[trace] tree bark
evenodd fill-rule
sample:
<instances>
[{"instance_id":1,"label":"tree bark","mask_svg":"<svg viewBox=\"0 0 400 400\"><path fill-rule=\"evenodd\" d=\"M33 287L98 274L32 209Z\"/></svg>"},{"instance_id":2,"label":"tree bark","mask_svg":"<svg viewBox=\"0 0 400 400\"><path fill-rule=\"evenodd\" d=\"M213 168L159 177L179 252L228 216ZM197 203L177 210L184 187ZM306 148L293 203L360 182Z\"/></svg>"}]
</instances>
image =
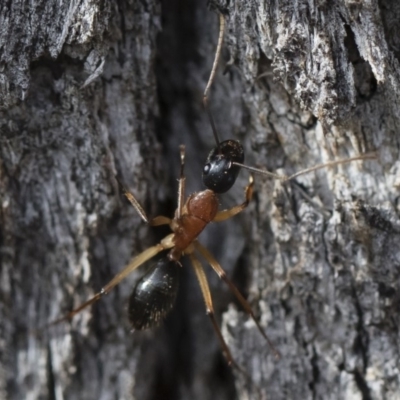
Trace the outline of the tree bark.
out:
<instances>
[{"instance_id":1,"label":"tree bark","mask_svg":"<svg viewBox=\"0 0 400 400\"><path fill-rule=\"evenodd\" d=\"M273 1L211 1L209 11L204 1L177 1L60 2L35 0L29 3L7 2L0 7L0 201L0 274L0 399L12 399L258 399L396 399L400 390L399 351L399 168L399 83L400 7L395 0ZM176 206L180 143L186 146L187 193L202 190L201 171L208 152L216 144L200 101L212 66L218 34L218 12L225 16L227 27L221 63L209 100L221 138L241 140L246 150L246 164L288 175L319 163L376 151L377 161L354 162L303 175L288 184L257 175L254 200L240 216L209 226L200 238L243 292L282 357L277 361L253 322L234 302L234 297L213 273L208 274L219 321L235 360L248 376L227 367L213 329L207 318L201 294L188 262L183 262L181 285L175 309L158 330L131 333L125 310L129 293L146 267L134 273L102 300L70 321L44 329L45 325L86 300L108 282L132 257L161 239L168 231L147 227L120 194L116 176L133 192L151 217L160 214L172 216ZM220 199L222 208L240 203L250 174L243 170L234 188Z\"/></svg>"}]
</instances>

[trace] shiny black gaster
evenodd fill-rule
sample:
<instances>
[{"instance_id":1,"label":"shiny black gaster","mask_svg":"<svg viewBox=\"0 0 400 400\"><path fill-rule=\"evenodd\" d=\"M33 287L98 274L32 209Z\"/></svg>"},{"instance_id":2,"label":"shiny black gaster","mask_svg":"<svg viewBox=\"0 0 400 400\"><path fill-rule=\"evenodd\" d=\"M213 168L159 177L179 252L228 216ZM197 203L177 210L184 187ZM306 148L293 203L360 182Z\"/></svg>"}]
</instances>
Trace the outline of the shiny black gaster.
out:
<instances>
[{"instance_id":1,"label":"shiny black gaster","mask_svg":"<svg viewBox=\"0 0 400 400\"><path fill-rule=\"evenodd\" d=\"M240 170L240 166L234 165L233 162L242 163L244 162L244 151L242 146L238 141L232 140L227 140L222 142L212 150L209 154L204 167L202 176L203 182L207 188L217 193L223 193L228 191L234 184Z\"/></svg>"},{"instance_id":2,"label":"shiny black gaster","mask_svg":"<svg viewBox=\"0 0 400 400\"><path fill-rule=\"evenodd\" d=\"M167 257L163 257L155 264L150 269L138 282L130 297L128 306L129 318L135 330L141 330L157 326L166 316L173 306L175 301L179 285L179 267L176 262L170 261Z\"/></svg>"}]
</instances>

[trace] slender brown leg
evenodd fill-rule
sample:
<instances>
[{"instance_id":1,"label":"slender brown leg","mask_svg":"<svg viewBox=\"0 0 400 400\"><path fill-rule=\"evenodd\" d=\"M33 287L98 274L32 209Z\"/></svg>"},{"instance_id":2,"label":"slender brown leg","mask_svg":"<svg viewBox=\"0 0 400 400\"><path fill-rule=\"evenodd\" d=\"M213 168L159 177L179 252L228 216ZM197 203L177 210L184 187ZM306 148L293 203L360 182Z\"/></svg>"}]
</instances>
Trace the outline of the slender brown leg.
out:
<instances>
[{"instance_id":1,"label":"slender brown leg","mask_svg":"<svg viewBox=\"0 0 400 400\"><path fill-rule=\"evenodd\" d=\"M245 377L247 381L251 383L257 391L261 399L261 390L244 369L241 368L234 360L227 344L224 339L217 322L215 318L211 295L207 279L203 268L201 264L198 260L193 253L189 253L190 259L200 286L206 306L206 310L207 314L210 318L214 329L220 342L224 354L227 361L230 366L236 369Z\"/></svg>"},{"instance_id":2,"label":"slender brown leg","mask_svg":"<svg viewBox=\"0 0 400 400\"><path fill-rule=\"evenodd\" d=\"M136 210L144 222L148 223L152 226L169 225L172 219L165 216L158 216L149 221L147 216L143 208L133 194L126 189L121 182L117 179L118 182L124 195L133 206ZM179 192L178 203L183 201L181 193L184 193L184 183L180 183L185 180L184 176L182 179L183 167L181 167L181 177L180 181ZM181 161L182 159L182 153L181 155ZM184 160L184 154L183 157Z\"/></svg>"},{"instance_id":3,"label":"slender brown leg","mask_svg":"<svg viewBox=\"0 0 400 400\"><path fill-rule=\"evenodd\" d=\"M136 210L144 222L149 223L148 218L144 210L133 194L126 189L118 179L117 180L121 188L124 195L133 206Z\"/></svg>"},{"instance_id":4,"label":"slender brown leg","mask_svg":"<svg viewBox=\"0 0 400 400\"><path fill-rule=\"evenodd\" d=\"M216 222L220 222L230 218L236 215L242 211L247 207L251 200L253 195L254 181L252 176L250 174L249 180L249 184L246 188L245 191L245 200L242 204L238 205L226 210L220 211L217 213L213 221Z\"/></svg>"},{"instance_id":5,"label":"slender brown leg","mask_svg":"<svg viewBox=\"0 0 400 400\"><path fill-rule=\"evenodd\" d=\"M191 262L197 277L202 293L205 302L207 315L210 317L211 321L218 338L223 349L224 354L227 360L228 364L236 367L240 369L234 360L228 346L225 341L215 318L211 294L206 276L203 268L201 264L193 254L189 254Z\"/></svg>"},{"instance_id":6,"label":"slender brown leg","mask_svg":"<svg viewBox=\"0 0 400 400\"><path fill-rule=\"evenodd\" d=\"M180 149L180 155L181 165L179 182L178 195L177 217L181 216L184 203L185 199L185 183L186 179L184 175L185 157L185 146L181 144ZM143 217L144 211L140 205L131 193L130 193L120 184L122 188L124 194L137 210L144 220L152 226L168 225L171 224L172 220L171 218L164 216L158 216L154 218L149 222L146 216Z\"/></svg>"},{"instance_id":7,"label":"slender brown leg","mask_svg":"<svg viewBox=\"0 0 400 400\"><path fill-rule=\"evenodd\" d=\"M185 155L185 146L181 144L180 149L180 154L181 166L179 182L178 195L178 197L177 218L180 218L182 214L183 204L184 206L185 187L185 183L186 179L184 175Z\"/></svg>"},{"instance_id":8,"label":"slender brown leg","mask_svg":"<svg viewBox=\"0 0 400 400\"><path fill-rule=\"evenodd\" d=\"M172 219L164 216L157 216L150 221L150 225L153 226L169 225L172 221Z\"/></svg>"},{"instance_id":9,"label":"slender brown leg","mask_svg":"<svg viewBox=\"0 0 400 400\"><path fill-rule=\"evenodd\" d=\"M94 296L84 303L64 316L49 323L46 327L49 327L70 319L87 307L98 301L100 298L108 293L126 277L145 262L152 258L160 252L173 247L174 246L173 239L174 234L170 234L158 244L147 249L132 259L128 265L97 293Z\"/></svg>"},{"instance_id":10,"label":"slender brown leg","mask_svg":"<svg viewBox=\"0 0 400 400\"><path fill-rule=\"evenodd\" d=\"M269 345L274 354L275 358L279 359L280 355L263 329L258 321L255 317L250 305L247 301L228 277L225 272L209 251L197 241L193 242L195 247L202 255L211 266L218 275L229 287L244 309L247 313L253 320L255 322L258 329Z\"/></svg>"}]
</instances>

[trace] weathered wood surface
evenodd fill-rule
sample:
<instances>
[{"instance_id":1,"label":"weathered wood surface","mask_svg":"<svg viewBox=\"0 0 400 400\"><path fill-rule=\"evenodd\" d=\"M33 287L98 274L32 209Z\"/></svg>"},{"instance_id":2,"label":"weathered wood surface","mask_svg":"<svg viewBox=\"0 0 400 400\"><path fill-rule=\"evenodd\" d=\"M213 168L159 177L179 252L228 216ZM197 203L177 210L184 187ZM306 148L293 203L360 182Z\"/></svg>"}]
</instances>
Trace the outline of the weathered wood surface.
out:
<instances>
[{"instance_id":1,"label":"weathered wood surface","mask_svg":"<svg viewBox=\"0 0 400 400\"><path fill-rule=\"evenodd\" d=\"M37 334L36 330L94 293L134 255L160 239L157 229L148 229L119 193L115 174L133 190L150 215L174 212L179 144L186 144L188 192L201 190L201 166L213 144L210 127L200 102L212 62L218 31L217 16L201 1L173 1L65 2L61 1L4 2L0 8L0 258L0 399L233 399L257 399L257 390L239 374L228 372L207 316L191 269L182 268L182 285L175 311L160 329L147 333L130 334L126 314L126 300L140 270L94 307L72 321ZM230 64L223 76L221 66L209 101L222 138L239 139L245 144L247 163L288 174L323 161L351 156L361 152L377 151L379 160L352 164L305 175L289 185L256 176L256 198L241 217L210 227L201 238L244 292L282 356L277 362L255 327L233 302L228 290L210 273L216 309L234 356L268 399L396 399L399 395L399 233L399 89L400 7L396 0L272 1L236 1L211 4L226 15L227 27L222 64ZM240 202L249 175L244 170L233 190L220 198L224 207Z\"/></svg>"}]
</instances>

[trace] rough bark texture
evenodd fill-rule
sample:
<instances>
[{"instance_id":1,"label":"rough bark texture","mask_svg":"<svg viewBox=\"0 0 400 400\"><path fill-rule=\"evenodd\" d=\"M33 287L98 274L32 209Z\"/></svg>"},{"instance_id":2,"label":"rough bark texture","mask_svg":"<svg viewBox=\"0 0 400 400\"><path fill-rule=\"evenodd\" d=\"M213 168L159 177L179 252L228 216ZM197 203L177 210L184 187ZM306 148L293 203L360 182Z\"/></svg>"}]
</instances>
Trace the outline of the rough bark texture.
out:
<instances>
[{"instance_id":1,"label":"rough bark texture","mask_svg":"<svg viewBox=\"0 0 400 400\"><path fill-rule=\"evenodd\" d=\"M0 399L233 399L373 399L397 399L400 391L399 332L400 286L399 156L400 36L400 7L397 0L212 1L212 8L226 15L227 27L222 63L228 66L225 76L220 68L209 102L222 138L240 139L246 148L246 163L289 174L324 161L352 156L362 152L377 151L379 161L357 162L305 175L289 185L257 176L255 200L240 217L208 227L201 239L243 291L282 357L278 362L249 318L234 305L231 293L210 273L210 280L218 318L222 318L223 331L235 358L251 379L228 369L206 315L198 286L188 264L182 268L182 283L175 310L160 329L131 335L126 316L127 297L141 269L97 304L69 322L42 331L41 327L80 303L104 285L131 257L159 240L165 232L145 226L132 208L120 196L116 175L132 190L151 216L174 213L179 166L178 145L187 145L187 192L202 190L201 169L208 152L215 143L200 100L211 68L218 32L218 18L202 1L75 1L35 0L3 2L0 7L0 274ZM225 207L241 202L249 174L243 170L234 188L220 199Z\"/></svg>"}]
</instances>

